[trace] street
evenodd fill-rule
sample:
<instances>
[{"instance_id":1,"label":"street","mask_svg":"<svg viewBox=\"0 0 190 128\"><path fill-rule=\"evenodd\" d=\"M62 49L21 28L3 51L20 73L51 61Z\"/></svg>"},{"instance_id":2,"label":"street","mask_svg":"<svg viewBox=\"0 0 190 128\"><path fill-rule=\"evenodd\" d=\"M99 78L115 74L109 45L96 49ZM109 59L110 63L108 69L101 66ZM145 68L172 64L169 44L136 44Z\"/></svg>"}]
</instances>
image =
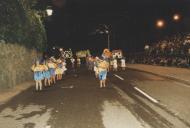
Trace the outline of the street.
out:
<instances>
[{"instance_id":1,"label":"street","mask_svg":"<svg viewBox=\"0 0 190 128\"><path fill-rule=\"evenodd\" d=\"M190 128L190 104L189 100L190 94L190 86L172 80L149 74L128 69L126 71L110 72L108 75L107 88L100 89L98 79L96 79L93 71L89 71L85 68L77 69L77 76L70 72L64 77L62 81L58 81L55 86L47 87L41 92L35 92L34 86L23 92L4 104L0 105L0 127L3 128Z\"/></svg>"}]
</instances>

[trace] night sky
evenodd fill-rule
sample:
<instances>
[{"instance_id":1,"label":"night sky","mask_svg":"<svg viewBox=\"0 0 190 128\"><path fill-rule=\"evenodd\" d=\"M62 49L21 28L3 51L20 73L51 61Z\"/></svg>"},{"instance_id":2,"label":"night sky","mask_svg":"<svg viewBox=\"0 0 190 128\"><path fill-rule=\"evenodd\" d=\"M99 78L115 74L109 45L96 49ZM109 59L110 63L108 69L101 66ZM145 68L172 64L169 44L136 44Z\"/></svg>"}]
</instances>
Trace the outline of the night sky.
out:
<instances>
[{"instance_id":1,"label":"night sky","mask_svg":"<svg viewBox=\"0 0 190 128\"><path fill-rule=\"evenodd\" d=\"M52 6L54 11L52 16L46 21L46 25L48 41L48 46L60 46L66 48L71 48L75 50L88 49L95 51L100 51L107 46L107 34L96 34L95 31L99 26L101 24L105 24L110 26L111 34L111 49L122 49L126 52L135 52L142 51L145 43L150 43L155 41L161 39L166 36L170 36L174 34L188 32L190 29L190 0L125 0L53 0L48 3ZM164 19L166 23L165 27L161 29L156 28L155 24L157 19ZM173 15L177 13L181 15L181 20L175 23L172 19Z\"/></svg>"}]
</instances>

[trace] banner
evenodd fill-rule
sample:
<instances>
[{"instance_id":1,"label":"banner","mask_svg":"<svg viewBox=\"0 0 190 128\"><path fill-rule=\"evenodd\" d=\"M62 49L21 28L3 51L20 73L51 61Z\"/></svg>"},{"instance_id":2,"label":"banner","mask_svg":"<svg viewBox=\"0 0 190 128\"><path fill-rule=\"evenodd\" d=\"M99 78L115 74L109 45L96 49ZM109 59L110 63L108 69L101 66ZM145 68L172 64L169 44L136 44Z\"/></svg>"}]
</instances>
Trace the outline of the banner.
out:
<instances>
[{"instance_id":1,"label":"banner","mask_svg":"<svg viewBox=\"0 0 190 128\"><path fill-rule=\"evenodd\" d=\"M84 58L91 55L90 52L90 50L83 50L76 52L76 56L79 58Z\"/></svg>"},{"instance_id":2,"label":"banner","mask_svg":"<svg viewBox=\"0 0 190 128\"><path fill-rule=\"evenodd\" d=\"M123 54L122 50L113 50L112 53L112 58L116 58L120 59L123 58Z\"/></svg>"},{"instance_id":3,"label":"banner","mask_svg":"<svg viewBox=\"0 0 190 128\"><path fill-rule=\"evenodd\" d=\"M71 49L67 50L65 50L61 52L62 57L66 59L68 59L73 58L73 54Z\"/></svg>"}]
</instances>

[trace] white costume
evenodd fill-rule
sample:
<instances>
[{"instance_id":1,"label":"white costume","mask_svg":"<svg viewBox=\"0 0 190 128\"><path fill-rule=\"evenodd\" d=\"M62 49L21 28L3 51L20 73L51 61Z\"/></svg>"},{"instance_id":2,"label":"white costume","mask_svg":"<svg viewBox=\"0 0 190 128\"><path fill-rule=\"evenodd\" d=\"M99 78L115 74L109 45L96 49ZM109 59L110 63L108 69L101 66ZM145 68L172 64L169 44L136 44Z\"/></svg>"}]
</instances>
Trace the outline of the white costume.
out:
<instances>
[{"instance_id":1,"label":"white costume","mask_svg":"<svg viewBox=\"0 0 190 128\"><path fill-rule=\"evenodd\" d=\"M62 64L63 73L64 75L66 70L67 72L66 64L67 63L63 61Z\"/></svg>"},{"instance_id":2,"label":"white costume","mask_svg":"<svg viewBox=\"0 0 190 128\"><path fill-rule=\"evenodd\" d=\"M81 59L79 57L77 60L77 64L80 65L81 65Z\"/></svg>"},{"instance_id":3,"label":"white costume","mask_svg":"<svg viewBox=\"0 0 190 128\"><path fill-rule=\"evenodd\" d=\"M71 59L70 59L72 64L74 64L75 63L75 59L73 58Z\"/></svg>"},{"instance_id":4,"label":"white costume","mask_svg":"<svg viewBox=\"0 0 190 128\"><path fill-rule=\"evenodd\" d=\"M121 59L121 67L124 68L126 67L125 59Z\"/></svg>"},{"instance_id":5,"label":"white costume","mask_svg":"<svg viewBox=\"0 0 190 128\"><path fill-rule=\"evenodd\" d=\"M117 61L115 58L113 61L113 68L116 69L117 69L118 66Z\"/></svg>"}]
</instances>

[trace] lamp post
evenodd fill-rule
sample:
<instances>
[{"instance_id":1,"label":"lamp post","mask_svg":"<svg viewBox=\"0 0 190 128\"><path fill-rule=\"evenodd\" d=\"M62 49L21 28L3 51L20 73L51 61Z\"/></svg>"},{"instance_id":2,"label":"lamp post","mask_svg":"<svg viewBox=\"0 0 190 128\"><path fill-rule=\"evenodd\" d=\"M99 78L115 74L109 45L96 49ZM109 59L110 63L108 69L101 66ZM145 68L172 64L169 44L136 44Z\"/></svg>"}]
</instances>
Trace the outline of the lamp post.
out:
<instances>
[{"instance_id":1,"label":"lamp post","mask_svg":"<svg viewBox=\"0 0 190 128\"><path fill-rule=\"evenodd\" d=\"M108 30L105 31L105 32L107 35L107 39L108 43L107 41L108 44L107 44L109 51L110 49L110 34Z\"/></svg>"},{"instance_id":2,"label":"lamp post","mask_svg":"<svg viewBox=\"0 0 190 128\"><path fill-rule=\"evenodd\" d=\"M101 29L97 29L96 31L100 34L107 34L107 46L110 51L110 29L107 25L103 25L102 24L103 28L101 26Z\"/></svg>"},{"instance_id":3,"label":"lamp post","mask_svg":"<svg viewBox=\"0 0 190 128\"><path fill-rule=\"evenodd\" d=\"M164 20L158 20L156 24L156 25L158 28L162 28L166 25L165 24Z\"/></svg>"},{"instance_id":4,"label":"lamp post","mask_svg":"<svg viewBox=\"0 0 190 128\"><path fill-rule=\"evenodd\" d=\"M175 21L179 21L181 17L179 14L175 14L173 17L174 22Z\"/></svg>"}]
</instances>

